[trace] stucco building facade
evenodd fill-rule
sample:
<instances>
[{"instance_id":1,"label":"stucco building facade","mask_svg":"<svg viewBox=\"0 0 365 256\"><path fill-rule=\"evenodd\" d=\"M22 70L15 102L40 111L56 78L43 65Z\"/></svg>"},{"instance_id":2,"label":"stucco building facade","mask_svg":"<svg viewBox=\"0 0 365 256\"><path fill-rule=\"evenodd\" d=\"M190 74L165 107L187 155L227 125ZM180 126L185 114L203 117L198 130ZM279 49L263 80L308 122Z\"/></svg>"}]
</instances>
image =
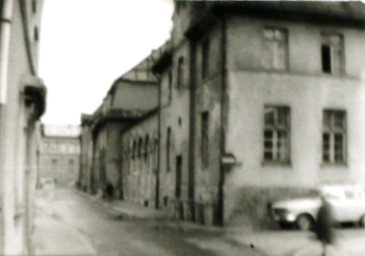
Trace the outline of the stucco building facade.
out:
<instances>
[{"instance_id":1,"label":"stucco building facade","mask_svg":"<svg viewBox=\"0 0 365 256\"><path fill-rule=\"evenodd\" d=\"M120 171L125 179L123 189L129 187L126 199L166 209L178 217L208 224L244 225L261 226L269 225L267 207L273 200L286 197L309 194L319 185L325 183L359 183L365 185L365 164L363 156L365 149L364 117L365 96L363 80L364 28L365 6L359 2L190 2L176 1L171 38L151 67L159 82L158 109L156 114L137 122L121 134L135 139L122 141L123 154L137 160L124 162ZM155 147L150 142L156 129L158 146L155 183L151 183L154 193L142 192L146 180L150 180L151 164L148 160ZM156 199L154 204L147 203L141 193ZM147 158L142 152L148 152Z\"/></svg>"},{"instance_id":2,"label":"stucco building facade","mask_svg":"<svg viewBox=\"0 0 365 256\"><path fill-rule=\"evenodd\" d=\"M82 163L87 164L81 167L82 172L80 173L79 180L80 186L91 193L98 193L103 197L123 198L128 192L123 189L124 182L121 170L122 162L122 132L152 110L158 106L158 85L156 77L151 73L150 68L152 61L152 55L142 61L129 71L124 74L115 81L108 92L99 108L91 115L87 116L84 114L82 119L81 146Z\"/></svg>"},{"instance_id":3,"label":"stucco building facade","mask_svg":"<svg viewBox=\"0 0 365 256\"><path fill-rule=\"evenodd\" d=\"M45 108L45 99L46 89L42 81L37 75L37 71L41 13L43 4L42 0L24 1L2 0L0 4L1 21L0 50L0 152L1 156L0 163L1 213L0 238L0 255L23 255L30 252L30 239L33 228L34 207L33 207L37 174L37 152L40 135L38 121Z\"/></svg>"}]
</instances>

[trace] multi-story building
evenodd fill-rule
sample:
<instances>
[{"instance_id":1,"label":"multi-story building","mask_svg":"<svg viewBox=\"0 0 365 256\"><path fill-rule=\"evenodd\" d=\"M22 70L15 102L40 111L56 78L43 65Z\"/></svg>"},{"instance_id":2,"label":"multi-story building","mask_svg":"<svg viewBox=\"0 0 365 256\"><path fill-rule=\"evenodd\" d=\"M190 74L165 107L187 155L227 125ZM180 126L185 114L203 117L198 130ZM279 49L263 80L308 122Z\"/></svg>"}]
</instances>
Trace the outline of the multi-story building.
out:
<instances>
[{"instance_id":1,"label":"multi-story building","mask_svg":"<svg viewBox=\"0 0 365 256\"><path fill-rule=\"evenodd\" d=\"M236 214L250 219L267 219L266 204L277 198L294 194L309 193L311 188L325 182L358 183L365 184L363 153L365 149L363 126L364 107L362 103L365 95L362 76L364 63L361 57L365 52L363 45L364 4L357 2L348 3L334 2L243 2L238 3L216 2L206 2L194 3L176 2L172 39L174 43L170 68L176 76L172 84L172 105L165 109L177 117L173 104L187 89L191 96L184 101L186 106L190 105L189 126L189 151L184 153L191 156L180 172L177 164L175 170L175 192L186 185L188 193L180 197L190 200L189 195L199 204L208 205L203 208L211 213L203 215L219 222L234 219ZM165 80L170 80L168 67L164 71ZM181 133L177 130L170 132L167 128L165 135Z\"/></svg>"},{"instance_id":2,"label":"multi-story building","mask_svg":"<svg viewBox=\"0 0 365 256\"><path fill-rule=\"evenodd\" d=\"M121 150L121 132L158 106L158 83L156 77L151 73L152 55L151 55L115 81L108 92L102 103L92 116L86 117L84 114L82 120L81 144L82 152L82 162L87 164L81 167L82 172L79 178L79 182L82 188L92 193L98 193L106 197L106 190L110 191L108 197L123 198L123 181L121 171L121 163L122 159Z\"/></svg>"},{"instance_id":3,"label":"multi-story building","mask_svg":"<svg viewBox=\"0 0 365 256\"><path fill-rule=\"evenodd\" d=\"M77 182L79 172L80 150L80 143L79 139L80 131L80 127L75 125L58 125L42 124L41 137L41 145L39 153L39 179L46 178L55 178L58 187L64 187L70 184L70 182Z\"/></svg>"},{"instance_id":4,"label":"multi-story building","mask_svg":"<svg viewBox=\"0 0 365 256\"><path fill-rule=\"evenodd\" d=\"M37 152L39 133L37 122L45 110L45 96L46 90L41 79L37 75L38 53L40 34L40 20L43 0L24 1L2 0L0 4L1 21L0 34L0 159L0 196L1 206L0 217L1 221L0 230L0 255L23 255L29 252L30 236L32 231L34 211L33 205L37 171Z\"/></svg>"},{"instance_id":5,"label":"multi-story building","mask_svg":"<svg viewBox=\"0 0 365 256\"><path fill-rule=\"evenodd\" d=\"M126 199L170 210L180 217L206 223L244 225L268 225L267 205L273 200L285 197L312 193L315 187L323 183L359 183L365 185L365 161L362 156L365 151L365 117L363 70L365 10L364 4L357 2L300 2L282 1L254 2L250 1L238 2L215 1L193 2L176 1L169 47L164 47L160 58L156 58L151 70L159 79L159 108L155 118L151 115L142 118L127 130L122 132L122 177L126 176L124 188L133 187ZM154 150L158 146L156 171L149 174L153 168ZM152 189L145 187L146 182L152 185ZM123 136L134 138L125 141ZM155 202L151 205L151 198L155 197ZM155 138L159 146L154 145Z\"/></svg>"}]
</instances>

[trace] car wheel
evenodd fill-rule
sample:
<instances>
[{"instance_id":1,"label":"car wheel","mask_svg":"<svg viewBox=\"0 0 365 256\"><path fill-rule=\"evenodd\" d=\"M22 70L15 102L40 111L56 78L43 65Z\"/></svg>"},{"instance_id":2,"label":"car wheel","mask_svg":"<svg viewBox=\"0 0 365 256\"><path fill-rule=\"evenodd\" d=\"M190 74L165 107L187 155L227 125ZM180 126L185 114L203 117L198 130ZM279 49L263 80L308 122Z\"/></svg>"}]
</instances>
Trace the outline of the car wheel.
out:
<instances>
[{"instance_id":1,"label":"car wheel","mask_svg":"<svg viewBox=\"0 0 365 256\"><path fill-rule=\"evenodd\" d=\"M359 223L360 227L361 227L365 228L365 215L362 215L359 221Z\"/></svg>"},{"instance_id":2,"label":"car wheel","mask_svg":"<svg viewBox=\"0 0 365 256\"><path fill-rule=\"evenodd\" d=\"M310 230L313 226L313 221L310 215L303 214L299 216L298 217L296 221L296 225L298 229L303 230Z\"/></svg>"}]
</instances>

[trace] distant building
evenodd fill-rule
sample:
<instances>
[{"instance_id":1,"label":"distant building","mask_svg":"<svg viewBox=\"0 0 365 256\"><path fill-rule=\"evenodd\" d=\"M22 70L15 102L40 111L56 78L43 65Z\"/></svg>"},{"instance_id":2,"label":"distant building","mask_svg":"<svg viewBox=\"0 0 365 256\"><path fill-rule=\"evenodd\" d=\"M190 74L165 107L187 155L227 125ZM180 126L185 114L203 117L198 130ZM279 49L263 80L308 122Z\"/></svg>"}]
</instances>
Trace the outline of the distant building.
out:
<instances>
[{"instance_id":1,"label":"distant building","mask_svg":"<svg viewBox=\"0 0 365 256\"><path fill-rule=\"evenodd\" d=\"M0 230L0 255L25 255L30 252L30 239L33 228L35 187L37 174L37 151L40 133L38 123L40 116L44 113L45 105L46 89L42 81L38 76L37 68L38 64L38 54L40 39L40 24L43 0L22 1L2 0L0 4L1 21L0 28L0 175L0 217L1 221Z\"/></svg>"},{"instance_id":2,"label":"distant building","mask_svg":"<svg viewBox=\"0 0 365 256\"><path fill-rule=\"evenodd\" d=\"M54 125L42 124L41 141L41 145L39 153L39 178L53 178L57 180L57 186L65 186L72 181L76 182L78 177L80 164L79 165L80 155L80 144L79 139L80 131L80 127L75 125Z\"/></svg>"}]
</instances>

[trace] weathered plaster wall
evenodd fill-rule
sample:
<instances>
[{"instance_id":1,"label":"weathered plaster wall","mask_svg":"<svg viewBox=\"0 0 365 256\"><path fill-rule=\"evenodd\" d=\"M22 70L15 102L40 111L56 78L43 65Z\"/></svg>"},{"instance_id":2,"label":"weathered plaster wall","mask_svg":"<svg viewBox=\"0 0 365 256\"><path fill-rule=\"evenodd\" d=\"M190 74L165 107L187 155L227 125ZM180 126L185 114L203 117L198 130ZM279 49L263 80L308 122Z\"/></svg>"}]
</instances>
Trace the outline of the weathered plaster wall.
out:
<instances>
[{"instance_id":1,"label":"weathered plaster wall","mask_svg":"<svg viewBox=\"0 0 365 256\"><path fill-rule=\"evenodd\" d=\"M227 60L227 65L230 70L240 70L263 71L262 59L262 29L268 27L287 29L288 33L289 57L289 72L302 75L321 75L321 33L330 33L341 34L344 36L345 56L345 74L350 77L359 77L363 65L363 61L361 57L365 52L363 45L363 39L364 33L362 29L358 29L346 27L323 25L308 24L293 22L289 22L266 19L258 19L230 16L227 20L227 49L228 53Z\"/></svg>"},{"instance_id":2,"label":"weathered plaster wall","mask_svg":"<svg viewBox=\"0 0 365 256\"><path fill-rule=\"evenodd\" d=\"M158 147L156 147L158 124L158 115L155 113L136 124L129 129L122 133L122 139L120 142L120 146L123 150L121 155L122 159L122 173L123 197L126 201L135 202L148 207L155 207L157 163L157 153ZM132 146L136 144L136 148ZM143 146L140 149L139 145Z\"/></svg>"},{"instance_id":3,"label":"weathered plaster wall","mask_svg":"<svg viewBox=\"0 0 365 256\"><path fill-rule=\"evenodd\" d=\"M128 124L128 122L109 121L106 125L107 135L106 134L107 141L106 164L106 178L108 183L112 184L116 192L114 196L118 198L120 193L121 185L120 183L121 179L120 174L121 174L120 170L121 166L121 154L122 150L121 145L121 132Z\"/></svg>"},{"instance_id":4,"label":"weathered plaster wall","mask_svg":"<svg viewBox=\"0 0 365 256\"><path fill-rule=\"evenodd\" d=\"M260 21L242 18L231 18L228 24L228 82L229 104L228 129L226 133L226 151L231 152L236 156L238 164L226 174L225 193L225 214L226 220L237 208L244 209L247 205L239 204L237 191L249 187L259 195L263 190L283 187L296 188L310 188L324 182L365 183L364 167L365 139L365 122L363 118L365 111L365 87L361 77L364 63L360 56L365 55L363 31L347 28L304 25L266 20ZM263 147L264 107L266 104L290 106L290 138L291 162L287 165L272 165L263 162ZM343 165L323 165L322 160L322 117L324 109L337 109L346 110L347 120L347 163ZM266 25L288 29L289 45L289 70L285 72L264 71L260 62L261 46L261 31ZM344 34L345 56L345 74L340 76L322 74L321 67L320 34L329 31ZM269 195L262 203L272 200Z\"/></svg>"},{"instance_id":5,"label":"weathered plaster wall","mask_svg":"<svg viewBox=\"0 0 365 256\"><path fill-rule=\"evenodd\" d=\"M157 107L158 103L158 87L156 83L145 83L141 82L141 83L136 82L134 83L122 82L118 82L117 88L112 100L112 104L111 107L116 109L131 110L138 110L147 111Z\"/></svg>"},{"instance_id":6,"label":"weathered plaster wall","mask_svg":"<svg viewBox=\"0 0 365 256\"><path fill-rule=\"evenodd\" d=\"M176 215L183 218L183 201L186 203L188 199L189 145L190 105L189 91L190 79L190 63L189 46L188 42L184 41L178 42L176 39L176 49L172 61L172 66L166 69L162 75L161 90L162 103L161 110L160 165L160 206L168 210L172 215ZM181 189L180 199L176 199L176 185L177 157L181 157L181 176L180 191ZM183 74L182 79L182 85L178 89L178 61L180 57L184 58ZM167 131L169 127L171 129L170 142L170 167L167 166ZM172 72L171 99L170 103L164 100L169 92L168 83L168 73Z\"/></svg>"}]
</instances>

